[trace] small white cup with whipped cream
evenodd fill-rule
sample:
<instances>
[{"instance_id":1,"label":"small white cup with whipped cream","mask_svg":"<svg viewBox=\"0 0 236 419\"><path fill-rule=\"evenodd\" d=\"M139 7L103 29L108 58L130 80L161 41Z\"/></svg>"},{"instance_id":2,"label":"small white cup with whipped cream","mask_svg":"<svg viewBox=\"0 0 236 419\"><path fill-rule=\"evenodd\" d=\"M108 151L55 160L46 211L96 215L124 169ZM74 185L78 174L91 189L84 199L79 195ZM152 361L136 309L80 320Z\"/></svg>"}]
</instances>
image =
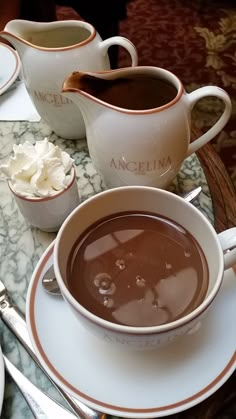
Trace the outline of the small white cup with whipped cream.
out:
<instances>
[{"instance_id":1,"label":"small white cup with whipped cream","mask_svg":"<svg viewBox=\"0 0 236 419\"><path fill-rule=\"evenodd\" d=\"M74 161L67 153L46 139L41 141L37 141L34 145L27 141L23 144L13 145L13 154L7 163L0 166L0 170L7 180L10 189L22 214L28 221L33 226L48 232L54 232L58 231L62 223L70 213L79 203L79 198Z\"/></svg>"}]
</instances>

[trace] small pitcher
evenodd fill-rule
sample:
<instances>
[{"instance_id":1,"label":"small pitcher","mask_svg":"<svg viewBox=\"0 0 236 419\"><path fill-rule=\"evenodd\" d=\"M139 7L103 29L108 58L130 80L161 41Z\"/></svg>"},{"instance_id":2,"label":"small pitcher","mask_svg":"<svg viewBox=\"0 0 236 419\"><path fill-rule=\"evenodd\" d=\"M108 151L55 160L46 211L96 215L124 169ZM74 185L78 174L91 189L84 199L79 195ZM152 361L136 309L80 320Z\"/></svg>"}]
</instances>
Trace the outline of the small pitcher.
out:
<instances>
[{"instance_id":1,"label":"small pitcher","mask_svg":"<svg viewBox=\"0 0 236 419\"><path fill-rule=\"evenodd\" d=\"M66 139L77 139L85 136L85 128L82 116L72 101L61 94L61 86L66 75L75 70L88 71L98 71L111 69L107 52L109 47L113 45L119 45L127 49L131 57L132 66L137 65L137 54L134 46L127 38L116 36L103 41L92 25L86 22L74 20L45 23L39 23L22 20L12 20L5 26L4 31L0 32L0 36L9 41L15 48L19 54L22 63L24 80L28 92L38 112L56 134Z\"/></svg>"},{"instance_id":2,"label":"small pitcher","mask_svg":"<svg viewBox=\"0 0 236 419\"><path fill-rule=\"evenodd\" d=\"M231 114L231 102L227 93L220 88L213 86L202 87L189 94L186 93L180 80L173 74L165 69L154 67L140 66L108 71L101 73L85 73L75 72L68 76L63 85L63 93L66 99L72 100L82 112L85 121L88 146L91 158L97 170L101 175L107 187L116 187L126 185L142 185L166 188L177 174L185 158L206 144L220 132L228 121ZM190 144L191 122L191 111L197 101L207 96L215 96L224 102L225 108L219 120L205 133Z\"/></svg>"}]
</instances>

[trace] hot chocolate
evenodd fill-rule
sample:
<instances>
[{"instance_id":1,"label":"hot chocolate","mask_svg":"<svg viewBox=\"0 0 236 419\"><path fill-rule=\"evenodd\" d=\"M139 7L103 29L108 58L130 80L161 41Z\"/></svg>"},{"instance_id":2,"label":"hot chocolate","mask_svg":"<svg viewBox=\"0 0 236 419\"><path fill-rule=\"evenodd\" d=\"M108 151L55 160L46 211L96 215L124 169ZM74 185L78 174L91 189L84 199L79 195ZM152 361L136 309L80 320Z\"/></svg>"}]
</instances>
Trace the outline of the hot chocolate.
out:
<instances>
[{"instance_id":1,"label":"hot chocolate","mask_svg":"<svg viewBox=\"0 0 236 419\"><path fill-rule=\"evenodd\" d=\"M144 110L161 107L172 101L177 96L177 90L175 86L166 80L152 76L138 74L128 77L124 77L116 79L111 79L107 80L98 78L85 74L76 72L78 73L74 73L74 79L80 89L107 103L121 108L133 110Z\"/></svg>"},{"instance_id":2,"label":"hot chocolate","mask_svg":"<svg viewBox=\"0 0 236 419\"><path fill-rule=\"evenodd\" d=\"M107 217L90 227L76 242L70 254L67 271L68 288L76 300L89 311L102 318L111 322L131 326L151 326L169 323L182 317L195 309L204 300L208 287L208 266L204 255L199 245L189 232L182 227L167 218L150 213L137 212L135 213L124 212Z\"/></svg>"}]
</instances>

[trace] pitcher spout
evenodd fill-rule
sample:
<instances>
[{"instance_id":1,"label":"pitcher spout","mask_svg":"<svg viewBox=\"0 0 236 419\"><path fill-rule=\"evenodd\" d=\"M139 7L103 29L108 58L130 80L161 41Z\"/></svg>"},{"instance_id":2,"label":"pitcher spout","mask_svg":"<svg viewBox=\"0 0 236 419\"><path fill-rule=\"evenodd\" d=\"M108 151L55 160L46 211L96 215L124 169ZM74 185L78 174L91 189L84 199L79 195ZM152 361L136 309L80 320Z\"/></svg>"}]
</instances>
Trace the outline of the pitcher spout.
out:
<instances>
[{"instance_id":1,"label":"pitcher spout","mask_svg":"<svg viewBox=\"0 0 236 419\"><path fill-rule=\"evenodd\" d=\"M63 82L62 89L62 93L75 92L79 93L82 89L83 88L82 83L83 79L86 74L87 73L75 71L68 75Z\"/></svg>"},{"instance_id":2,"label":"pitcher spout","mask_svg":"<svg viewBox=\"0 0 236 419\"><path fill-rule=\"evenodd\" d=\"M81 72L75 71L68 76L64 81L62 88L62 93L75 102L88 101L96 103L97 106L102 105L106 107L110 108L112 104L109 100L109 94L107 98L103 93L109 91L113 87L121 83L125 74L126 75L130 72L126 69L118 69L116 70L110 70L102 72Z\"/></svg>"},{"instance_id":3,"label":"pitcher spout","mask_svg":"<svg viewBox=\"0 0 236 419\"><path fill-rule=\"evenodd\" d=\"M101 73L93 73L89 72L89 73L75 71L70 74L64 81L62 88L62 93L69 92L75 92L83 94L92 97L96 96L97 91L99 91L107 87L109 80L104 78L105 74L113 72L112 71L108 71Z\"/></svg>"},{"instance_id":4,"label":"pitcher spout","mask_svg":"<svg viewBox=\"0 0 236 419\"><path fill-rule=\"evenodd\" d=\"M80 110L83 116L85 123L87 118L88 110L90 110L94 97L88 92L83 90L84 85L83 84L83 78L86 73L78 72L73 72L64 80L61 91L63 95L68 99L75 103L75 104Z\"/></svg>"},{"instance_id":5,"label":"pitcher spout","mask_svg":"<svg viewBox=\"0 0 236 419\"><path fill-rule=\"evenodd\" d=\"M64 81L62 88L62 94L68 99L75 103L82 114L85 123L87 135L93 128L91 127L97 126L97 123L101 116L103 119L108 110L109 111L115 112L111 105L105 101L101 100L98 96L98 92L108 88L111 82L110 77L113 72L117 72L119 70L112 70L99 73L95 72L95 73L80 72L76 71L70 74Z\"/></svg>"},{"instance_id":6,"label":"pitcher spout","mask_svg":"<svg viewBox=\"0 0 236 419\"><path fill-rule=\"evenodd\" d=\"M25 51L26 47L33 47L33 44L31 42L31 35L30 35L33 30L35 31L35 25L40 25L40 23L32 22L19 19L15 19L10 21L6 24L6 25L3 31L0 32L0 37L4 38L6 40L12 45L13 45L19 54L21 56L24 51Z\"/></svg>"}]
</instances>

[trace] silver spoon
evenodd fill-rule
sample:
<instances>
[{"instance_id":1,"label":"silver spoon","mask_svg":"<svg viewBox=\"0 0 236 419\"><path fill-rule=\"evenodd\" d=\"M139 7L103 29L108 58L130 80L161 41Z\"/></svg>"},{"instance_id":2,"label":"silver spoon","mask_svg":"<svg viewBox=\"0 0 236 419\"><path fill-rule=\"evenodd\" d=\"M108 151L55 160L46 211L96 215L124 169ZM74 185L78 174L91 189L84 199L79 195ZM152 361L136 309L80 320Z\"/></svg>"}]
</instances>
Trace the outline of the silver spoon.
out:
<instances>
[{"instance_id":1,"label":"silver spoon","mask_svg":"<svg viewBox=\"0 0 236 419\"><path fill-rule=\"evenodd\" d=\"M52 265L45 274L42 280L42 283L45 290L50 294L52 294L56 296L61 296L61 292L57 283L57 281L55 277L54 269L53 265Z\"/></svg>"},{"instance_id":2,"label":"silver spoon","mask_svg":"<svg viewBox=\"0 0 236 419\"><path fill-rule=\"evenodd\" d=\"M50 294L52 294L56 296L61 296L61 292L57 283L55 276L53 265L52 265L45 274L42 280L42 283L45 290ZM191 202L195 200L198 197L202 190L201 186L200 186L182 196L186 201Z\"/></svg>"}]
</instances>

